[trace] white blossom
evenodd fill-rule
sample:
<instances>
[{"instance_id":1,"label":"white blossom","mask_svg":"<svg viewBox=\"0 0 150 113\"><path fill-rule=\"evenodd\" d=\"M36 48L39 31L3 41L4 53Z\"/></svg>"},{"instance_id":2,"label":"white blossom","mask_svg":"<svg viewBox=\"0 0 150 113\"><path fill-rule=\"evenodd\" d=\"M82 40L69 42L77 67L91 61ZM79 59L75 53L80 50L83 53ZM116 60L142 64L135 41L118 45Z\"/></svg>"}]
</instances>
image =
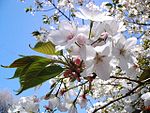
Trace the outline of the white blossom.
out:
<instances>
[{"instance_id":1,"label":"white blossom","mask_svg":"<svg viewBox=\"0 0 150 113\"><path fill-rule=\"evenodd\" d=\"M122 34L119 34L113 38L117 41L113 44L112 54L119 60L119 66L120 66L122 70L128 71L128 63L134 63L134 56L131 51L132 48L136 45L137 41L137 39L133 37L134 38L130 38L126 39L125 38Z\"/></svg>"},{"instance_id":2,"label":"white blossom","mask_svg":"<svg viewBox=\"0 0 150 113\"><path fill-rule=\"evenodd\" d=\"M87 20L96 21L112 20L113 18L110 16L104 15L104 13L100 12L99 7L94 4L95 3L89 2L90 3L85 6L87 7L81 7L78 12L76 12L74 13L76 17Z\"/></svg>"},{"instance_id":3,"label":"white blossom","mask_svg":"<svg viewBox=\"0 0 150 113\"><path fill-rule=\"evenodd\" d=\"M140 97L144 100L144 105L146 106L150 106L150 92L148 92L144 94Z\"/></svg>"},{"instance_id":4,"label":"white blossom","mask_svg":"<svg viewBox=\"0 0 150 113\"><path fill-rule=\"evenodd\" d=\"M110 43L106 43L108 44L102 46L98 46L94 48L91 46L85 46L81 48L81 57L85 62L86 68L84 72L82 73L86 75L82 75L84 76L87 76L93 73L94 72L96 73L99 78L100 76L100 79L107 80L109 79L110 74L112 70L112 66L111 68L110 63L111 58L109 57L110 51Z\"/></svg>"}]
</instances>

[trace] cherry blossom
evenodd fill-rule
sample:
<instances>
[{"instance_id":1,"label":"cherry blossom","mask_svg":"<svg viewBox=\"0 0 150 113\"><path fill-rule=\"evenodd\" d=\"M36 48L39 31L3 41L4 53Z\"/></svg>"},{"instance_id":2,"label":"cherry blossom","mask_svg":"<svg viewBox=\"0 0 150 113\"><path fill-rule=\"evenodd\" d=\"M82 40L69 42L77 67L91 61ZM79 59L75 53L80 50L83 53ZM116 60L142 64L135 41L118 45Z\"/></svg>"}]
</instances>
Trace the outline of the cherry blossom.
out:
<instances>
[{"instance_id":1,"label":"cherry blossom","mask_svg":"<svg viewBox=\"0 0 150 113\"><path fill-rule=\"evenodd\" d=\"M16 75L19 69L20 70L24 69L23 72L33 67L32 62L36 64L39 70L37 74L37 79L40 75L41 80L49 80L42 77L41 72L49 76L50 78L50 85L48 89L48 93L39 99L34 96L30 97L21 97L17 102L12 104L8 111L10 113L18 112L25 113L33 112L38 113L39 107L39 102L43 100L47 102L44 106L46 112L53 112L58 109L60 112L77 113L79 107L90 113L96 113L94 112L102 113L106 112L111 113L131 113L139 111L141 112L145 111L149 111L150 105L149 80L150 52L149 16L149 0L113 0L110 2L103 2L102 5L98 6L97 2L82 0L60 0L55 3L54 1L48 0L42 2L36 0L36 4L37 8L31 10L34 12L45 10L44 8L50 7L50 11L54 14L44 17L44 24L50 24L50 29L46 28L41 29L32 33L36 37L38 42L33 49L48 55L46 56L36 58L27 63L24 57L14 62L9 66L5 67L13 67L17 68ZM22 77L18 75L19 81L29 73L25 73ZM24 81L19 83L24 87ZM58 73L54 72L56 67ZM32 71L36 74L36 69ZM34 80L35 83L40 80ZM27 88L31 88L31 86L26 86ZM41 3L42 7L38 7ZM58 50L58 54L54 53ZM38 62L38 58L42 58ZM32 55L31 59L35 57ZM26 65L23 65L25 61ZM47 74L46 72L50 70ZM50 43L50 45L46 45Z\"/></svg>"},{"instance_id":2,"label":"cherry blossom","mask_svg":"<svg viewBox=\"0 0 150 113\"><path fill-rule=\"evenodd\" d=\"M146 106L150 106L150 92L148 92L144 94L140 97L144 100L144 105Z\"/></svg>"},{"instance_id":3,"label":"cherry blossom","mask_svg":"<svg viewBox=\"0 0 150 113\"><path fill-rule=\"evenodd\" d=\"M131 49L136 45L137 41L137 39L133 37L134 38L125 39L125 38L122 34L119 34L113 38L117 40L116 41L113 45L113 47L112 52L115 57L119 60L119 65L121 68L122 69L127 71L128 69L128 63L132 63L130 64L134 63L134 56L131 52Z\"/></svg>"},{"instance_id":4,"label":"cherry blossom","mask_svg":"<svg viewBox=\"0 0 150 113\"><path fill-rule=\"evenodd\" d=\"M8 111L10 113L14 113L19 112L26 113L33 112L37 113L39 109L39 103L35 101L36 97L32 96L30 97L21 97L18 101L18 102L13 105L12 106Z\"/></svg>"},{"instance_id":5,"label":"cherry blossom","mask_svg":"<svg viewBox=\"0 0 150 113\"><path fill-rule=\"evenodd\" d=\"M81 56L85 62L86 69L85 70L86 75L85 76L92 74L94 71L97 75L97 76L104 80L110 79L109 78L111 71L111 67L109 61L110 63L111 58L109 57L110 51L110 43L106 43L108 44L102 46L98 46L94 48L91 46L85 46L82 48L81 49Z\"/></svg>"},{"instance_id":6,"label":"cherry blossom","mask_svg":"<svg viewBox=\"0 0 150 113\"><path fill-rule=\"evenodd\" d=\"M82 7L78 10L81 12L75 12L75 16L82 19L85 19L93 21L103 21L106 20L104 21L108 20L112 20L113 18L109 16L105 15L101 12L100 11L98 6L97 6L92 2L90 2L90 3L85 6L87 7Z\"/></svg>"}]
</instances>

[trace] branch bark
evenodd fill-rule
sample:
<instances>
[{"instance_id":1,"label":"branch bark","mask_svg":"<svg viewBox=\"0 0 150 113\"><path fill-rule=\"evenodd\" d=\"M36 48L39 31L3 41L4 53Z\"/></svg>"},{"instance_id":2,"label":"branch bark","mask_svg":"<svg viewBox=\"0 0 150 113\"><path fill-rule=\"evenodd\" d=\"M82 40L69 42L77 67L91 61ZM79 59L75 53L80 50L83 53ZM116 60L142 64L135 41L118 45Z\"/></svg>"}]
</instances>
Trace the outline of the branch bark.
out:
<instances>
[{"instance_id":1,"label":"branch bark","mask_svg":"<svg viewBox=\"0 0 150 113\"><path fill-rule=\"evenodd\" d=\"M103 109L108 106L114 103L115 102L120 100L128 96L129 96L134 93L134 91L141 87L143 85L150 84L150 78L147 79L142 81L141 80L137 86L124 95L115 99L100 107L94 110L92 113L96 113L98 110ZM121 80L121 77L120 78ZM122 76L122 78L123 78L123 77ZM127 78L126 77L126 79L127 79ZM130 80L131 80L131 79L130 78Z\"/></svg>"},{"instance_id":2,"label":"branch bark","mask_svg":"<svg viewBox=\"0 0 150 113\"><path fill-rule=\"evenodd\" d=\"M51 0L47 0L53 5L53 7L59 11L64 17L70 21L72 20L67 16L58 8L57 7L54 3L51 2Z\"/></svg>"}]
</instances>

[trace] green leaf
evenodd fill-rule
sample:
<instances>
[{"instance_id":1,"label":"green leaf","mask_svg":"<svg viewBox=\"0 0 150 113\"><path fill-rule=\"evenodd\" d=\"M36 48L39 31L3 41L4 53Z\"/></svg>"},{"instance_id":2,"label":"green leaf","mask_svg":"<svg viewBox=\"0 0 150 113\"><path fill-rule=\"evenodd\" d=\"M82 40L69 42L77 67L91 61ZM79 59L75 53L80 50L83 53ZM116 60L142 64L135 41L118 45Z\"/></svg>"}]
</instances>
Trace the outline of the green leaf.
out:
<instances>
[{"instance_id":1,"label":"green leaf","mask_svg":"<svg viewBox=\"0 0 150 113\"><path fill-rule=\"evenodd\" d=\"M28 7L30 8L26 8L25 10L26 14L28 12L32 12L32 7Z\"/></svg>"},{"instance_id":2,"label":"green leaf","mask_svg":"<svg viewBox=\"0 0 150 113\"><path fill-rule=\"evenodd\" d=\"M35 61L43 58L45 57L35 56L26 56L22 58L20 58L16 60L11 64L8 66L3 66L2 64L2 67L7 68L14 68L21 67L34 62Z\"/></svg>"},{"instance_id":3,"label":"green leaf","mask_svg":"<svg viewBox=\"0 0 150 113\"><path fill-rule=\"evenodd\" d=\"M46 15L43 15L43 23L46 24L50 24L51 18Z\"/></svg>"},{"instance_id":4,"label":"green leaf","mask_svg":"<svg viewBox=\"0 0 150 113\"><path fill-rule=\"evenodd\" d=\"M47 43L43 42L39 42L32 48L30 45L29 45L31 49L34 49L33 50L44 54L55 55L59 55L60 53L61 52L56 52L55 49L55 45L51 42L45 42Z\"/></svg>"},{"instance_id":5,"label":"green leaf","mask_svg":"<svg viewBox=\"0 0 150 113\"><path fill-rule=\"evenodd\" d=\"M53 20L56 22L60 21L59 20L59 15L55 14L53 16Z\"/></svg>"},{"instance_id":6,"label":"green leaf","mask_svg":"<svg viewBox=\"0 0 150 113\"><path fill-rule=\"evenodd\" d=\"M38 31L36 31L32 32L33 37L34 36L38 36L42 34Z\"/></svg>"},{"instance_id":7,"label":"green leaf","mask_svg":"<svg viewBox=\"0 0 150 113\"><path fill-rule=\"evenodd\" d=\"M48 63L41 61L40 62L36 62L30 66L30 67L26 73L25 74L25 75L20 78L20 81L21 87L18 91L17 95L24 91L25 90L36 86L41 84L46 81L57 76L58 75L64 70L61 66L53 64L49 66L44 66Z\"/></svg>"},{"instance_id":8,"label":"green leaf","mask_svg":"<svg viewBox=\"0 0 150 113\"><path fill-rule=\"evenodd\" d=\"M120 8L122 8L124 7L120 4L118 4L119 9Z\"/></svg>"},{"instance_id":9,"label":"green leaf","mask_svg":"<svg viewBox=\"0 0 150 113\"><path fill-rule=\"evenodd\" d=\"M17 68L13 77L9 79L19 78L20 83L21 87L18 91L18 95L19 94L23 91L30 88L34 87L41 84L46 81L52 78L57 76L58 75L64 70L60 65L56 65L55 63L59 63L59 61L57 60L53 60L48 58L37 56L21 56L23 57L16 60L11 64L8 66L4 66L2 67L11 68Z\"/></svg>"},{"instance_id":10,"label":"green leaf","mask_svg":"<svg viewBox=\"0 0 150 113\"><path fill-rule=\"evenodd\" d=\"M22 67L18 67L15 72L14 76L8 79L13 79L23 76L28 69L31 64L32 63L28 64Z\"/></svg>"},{"instance_id":11,"label":"green leaf","mask_svg":"<svg viewBox=\"0 0 150 113\"><path fill-rule=\"evenodd\" d=\"M113 5L111 3L107 3L106 6L112 7Z\"/></svg>"}]
</instances>

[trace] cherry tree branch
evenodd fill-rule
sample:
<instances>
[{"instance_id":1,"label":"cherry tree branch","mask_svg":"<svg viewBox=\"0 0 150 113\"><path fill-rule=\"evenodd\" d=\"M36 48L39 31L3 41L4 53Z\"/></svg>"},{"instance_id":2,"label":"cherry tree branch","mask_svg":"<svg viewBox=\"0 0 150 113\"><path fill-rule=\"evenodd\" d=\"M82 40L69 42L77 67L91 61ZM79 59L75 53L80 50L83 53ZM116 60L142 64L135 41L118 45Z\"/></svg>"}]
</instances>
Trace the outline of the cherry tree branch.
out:
<instances>
[{"instance_id":1,"label":"cherry tree branch","mask_svg":"<svg viewBox=\"0 0 150 113\"><path fill-rule=\"evenodd\" d=\"M114 76L110 76L110 78L123 79L129 80L130 81L135 82L139 84L141 84L141 81L128 78L129 77L120 77Z\"/></svg>"},{"instance_id":2,"label":"cherry tree branch","mask_svg":"<svg viewBox=\"0 0 150 113\"><path fill-rule=\"evenodd\" d=\"M134 20L132 21L126 21L126 22L135 24L140 25L146 26L150 26L150 23L145 23L135 22ZM126 14L126 16L127 16L127 15Z\"/></svg>"},{"instance_id":3,"label":"cherry tree branch","mask_svg":"<svg viewBox=\"0 0 150 113\"><path fill-rule=\"evenodd\" d=\"M131 22L131 23L139 25L148 26L150 26L150 24L148 23L143 23L135 22Z\"/></svg>"},{"instance_id":4,"label":"cherry tree branch","mask_svg":"<svg viewBox=\"0 0 150 113\"><path fill-rule=\"evenodd\" d=\"M130 94L135 93L133 92L141 86L141 84L140 84L138 85L134 88L124 95L111 101L104 105L94 110L92 113L96 113L97 111L106 107L113 103L122 99L126 97L132 95Z\"/></svg>"},{"instance_id":5,"label":"cherry tree branch","mask_svg":"<svg viewBox=\"0 0 150 113\"><path fill-rule=\"evenodd\" d=\"M55 9L56 8L52 8L48 9L39 9L35 11L46 12L51 11Z\"/></svg>"},{"instance_id":6,"label":"cherry tree branch","mask_svg":"<svg viewBox=\"0 0 150 113\"><path fill-rule=\"evenodd\" d=\"M147 79L142 81L134 88L124 95L115 99L100 107L94 110L92 113L96 113L98 110L103 109L108 106L114 103L115 102L120 100L128 96L129 96L134 93L135 89L136 90L143 85L148 84L149 84L150 80L150 78Z\"/></svg>"},{"instance_id":7,"label":"cherry tree branch","mask_svg":"<svg viewBox=\"0 0 150 113\"><path fill-rule=\"evenodd\" d=\"M50 1L52 0L48 0L53 6L53 7L59 11L64 17L70 21L72 20L62 12L55 4Z\"/></svg>"}]
</instances>

